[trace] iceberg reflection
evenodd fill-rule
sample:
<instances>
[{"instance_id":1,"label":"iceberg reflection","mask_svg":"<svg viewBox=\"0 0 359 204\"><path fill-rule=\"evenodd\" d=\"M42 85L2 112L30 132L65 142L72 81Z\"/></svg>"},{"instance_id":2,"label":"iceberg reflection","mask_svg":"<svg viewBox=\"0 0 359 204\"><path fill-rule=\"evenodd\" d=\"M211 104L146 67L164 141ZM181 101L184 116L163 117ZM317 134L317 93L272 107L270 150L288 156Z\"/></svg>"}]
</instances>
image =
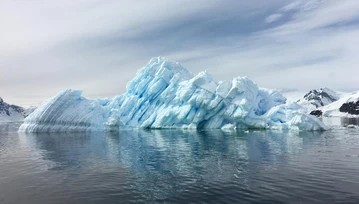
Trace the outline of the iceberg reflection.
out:
<instances>
[{"instance_id":1,"label":"iceberg reflection","mask_svg":"<svg viewBox=\"0 0 359 204\"><path fill-rule=\"evenodd\" d=\"M306 140L320 138L321 132L306 132L302 133L266 131L236 132L224 132L219 130L207 131L161 130L134 130L115 133L74 133L68 134L60 133L34 134L22 133L21 137L30 145L36 146L42 153L43 159L57 163L48 170L66 173L68 181L86 176L87 181L86 185L102 183L101 177L109 174L113 176L108 184L116 185L116 183L123 185L117 187L127 190L135 191L144 196L143 200L161 200L180 195L186 197L187 193L201 189L215 189L217 184L223 185L229 188L239 185L249 190L255 185L253 178L269 169L273 170L278 165L287 165L290 161L290 155L295 155L301 151L305 151ZM305 137L300 136L305 133Z\"/></svg>"}]
</instances>

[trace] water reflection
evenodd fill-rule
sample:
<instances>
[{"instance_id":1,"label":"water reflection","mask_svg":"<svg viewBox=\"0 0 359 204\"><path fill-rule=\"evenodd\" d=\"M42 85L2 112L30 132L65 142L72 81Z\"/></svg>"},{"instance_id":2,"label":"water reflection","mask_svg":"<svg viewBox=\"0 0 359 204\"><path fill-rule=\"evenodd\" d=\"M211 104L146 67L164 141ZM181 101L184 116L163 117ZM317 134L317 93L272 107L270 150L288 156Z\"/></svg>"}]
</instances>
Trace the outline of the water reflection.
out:
<instances>
[{"instance_id":1,"label":"water reflection","mask_svg":"<svg viewBox=\"0 0 359 204\"><path fill-rule=\"evenodd\" d=\"M5 134L0 132L0 203L118 203L138 202L143 203L159 202L182 203L194 202L217 203L284 203L293 203L327 201L354 201L359 198L355 189L359 189L358 160L359 129L341 129L324 132L286 132L264 131L236 132L224 132L217 130L205 131L161 130L146 131L142 130L122 131L118 133L34 134L19 134L10 126Z\"/></svg>"},{"instance_id":2,"label":"water reflection","mask_svg":"<svg viewBox=\"0 0 359 204\"><path fill-rule=\"evenodd\" d=\"M321 119L325 124L331 127L333 127L340 126L345 127L351 124L352 125L354 125L359 126L359 118L355 118L341 117L325 117Z\"/></svg>"},{"instance_id":3,"label":"water reflection","mask_svg":"<svg viewBox=\"0 0 359 204\"><path fill-rule=\"evenodd\" d=\"M193 193L199 190L207 190L212 195L205 198L209 201L217 200L216 196L224 189L238 195L249 193L256 194L253 178L269 170L275 170L277 165L288 165L291 157L306 149L306 144L310 144L314 140L320 140L322 133L318 132L303 133L256 131L248 133L242 132L202 131L156 130L148 131L139 130L135 131L124 131L116 133L38 134L20 134L22 143L39 149L43 159L52 161L56 164L47 170L65 173L67 182L72 183L77 179L84 177L88 183L84 183L82 188L77 191L81 193L92 185L102 184L102 191L114 186L118 190L137 195L137 201L156 201L174 198L190 198ZM112 176L112 180L105 179L107 183L103 185L104 176ZM247 191L237 191L239 186Z\"/></svg>"},{"instance_id":4,"label":"water reflection","mask_svg":"<svg viewBox=\"0 0 359 204\"><path fill-rule=\"evenodd\" d=\"M355 125L359 125L359 118L341 118L341 123L345 126L351 124Z\"/></svg>"}]
</instances>

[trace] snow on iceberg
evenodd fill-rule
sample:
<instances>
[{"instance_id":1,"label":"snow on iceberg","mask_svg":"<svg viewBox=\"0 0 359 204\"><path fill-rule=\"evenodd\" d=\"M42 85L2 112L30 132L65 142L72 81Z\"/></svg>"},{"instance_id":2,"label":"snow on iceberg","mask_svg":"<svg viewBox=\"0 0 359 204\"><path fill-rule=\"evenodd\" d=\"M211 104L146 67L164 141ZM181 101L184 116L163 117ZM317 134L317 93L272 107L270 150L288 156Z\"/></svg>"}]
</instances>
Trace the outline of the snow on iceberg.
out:
<instances>
[{"instance_id":1,"label":"snow on iceberg","mask_svg":"<svg viewBox=\"0 0 359 204\"><path fill-rule=\"evenodd\" d=\"M84 131L115 131L127 128L193 128L202 129L207 128L226 129L230 128L245 129L255 128L264 129L326 130L326 126L315 117L302 112L299 106L293 103L285 104L286 100L279 92L258 87L254 82L245 77L238 77L230 81L215 82L209 73L204 71L194 76L177 62L171 61L165 58L160 57L151 59L144 68L140 69L134 79L127 84L127 92L112 99L104 99L90 100L81 96L82 92L75 90L66 90L46 101L29 116L20 127L19 132L61 132Z\"/></svg>"}]
</instances>

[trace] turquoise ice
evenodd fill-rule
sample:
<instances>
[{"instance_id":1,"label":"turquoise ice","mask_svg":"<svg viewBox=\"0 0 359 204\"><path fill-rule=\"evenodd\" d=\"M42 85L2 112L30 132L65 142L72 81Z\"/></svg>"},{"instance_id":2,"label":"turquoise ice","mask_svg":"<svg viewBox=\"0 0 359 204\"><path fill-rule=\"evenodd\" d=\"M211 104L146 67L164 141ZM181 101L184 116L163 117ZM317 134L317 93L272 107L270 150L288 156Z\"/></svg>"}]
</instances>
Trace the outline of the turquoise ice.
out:
<instances>
[{"instance_id":1,"label":"turquoise ice","mask_svg":"<svg viewBox=\"0 0 359 204\"><path fill-rule=\"evenodd\" d=\"M63 132L86 131L116 131L121 129L138 128L144 129L149 128L216 129L270 129L321 130L328 129L323 123L315 117L304 113L299 105L292 103L286 105L286 98L276 91L258 87L255 83L246 77L237 77L230 81L216 82L208 72L204 71L195 76L176 62L160 57L151 59L146 66L139 70L135 78L127 84L127 92L112 99L102 99L90 100L83 97L81 91L68 89L63 91L54 97L46 101L29 116L25 120L18 131L25 132Z\"/></svg>"}]
</instances>

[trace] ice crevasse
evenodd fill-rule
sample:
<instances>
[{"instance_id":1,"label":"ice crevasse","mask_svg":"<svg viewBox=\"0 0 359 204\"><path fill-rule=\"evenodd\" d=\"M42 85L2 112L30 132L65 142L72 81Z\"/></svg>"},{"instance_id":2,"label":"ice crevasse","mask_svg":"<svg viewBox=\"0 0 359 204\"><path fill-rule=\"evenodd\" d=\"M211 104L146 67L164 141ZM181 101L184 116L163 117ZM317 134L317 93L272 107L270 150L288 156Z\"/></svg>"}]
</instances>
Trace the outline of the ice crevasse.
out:
<instances>
[{"instance_id":1,"label":"ice crevasse","mask_svg":"<svg viewBox=\"0 0 359 204\"><path fill-rule=\"evenodd\" d=\"M21 132L65 132L88 131L115 131L132 128L158 128L219 129L284 129L307 130L324 130L328 128L315 117L302 112L300 106L294 103L286 104L286 99L278 91L260 88L252 81L245 77L238 77L230 81L216 82L208 72L204 71L195 76L176 62L160 57L151 59L147 65L138 71L134 79L127 84L127 91L123 94L110 99L87 99L83 97L81 91L68 89L61 92L54 97L47 100L25 119L19 130Z\"/></svg>"}]
</instances>

